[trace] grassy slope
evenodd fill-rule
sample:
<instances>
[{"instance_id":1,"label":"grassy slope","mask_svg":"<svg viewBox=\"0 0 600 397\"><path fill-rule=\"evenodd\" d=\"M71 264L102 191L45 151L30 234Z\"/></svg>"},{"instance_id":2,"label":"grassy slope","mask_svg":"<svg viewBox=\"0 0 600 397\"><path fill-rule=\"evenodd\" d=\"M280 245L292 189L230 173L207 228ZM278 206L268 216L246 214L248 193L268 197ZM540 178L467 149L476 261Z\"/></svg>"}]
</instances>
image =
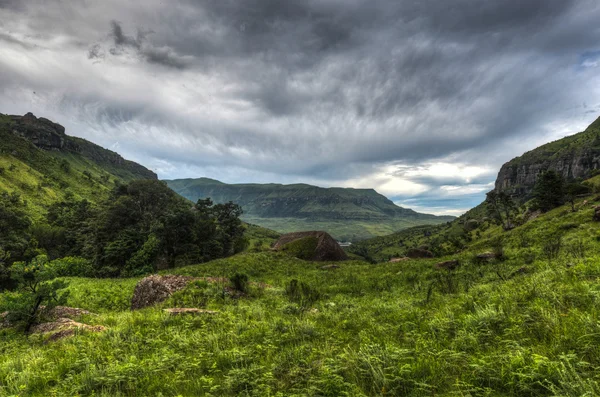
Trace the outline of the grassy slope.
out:
<instances>
[{"instance_id":1,"label":"grassy slope","mask_svg":"<svg viewBox=\"0 0 600 397\"><path fill-rule=\"evenodd\" d=\"M376 236L386 235L416 225L437 224L451 220L453 217L437 217L430 215L417 213L397 206L392 202L372 189L322 188L304 184L287 185L271 184L241 184L231 185L205 178L168 181L169 186L183 196L193 201L199 198L210 197L217 202L233 201L241 205L245 210L244 220L284 233L307 230L325 230L339 240L356 241Z\"/></svg>"},{"instance_id":2,"label":"grassy slope","mask_svg":"<svg viewBox=\"0 0 600 397\"><path fill-rule=\"evenodd\" d=\"M25 139L16 137L10 132L8 127L10 122L8 116L0 115L0 167L2 171L0 175L0 192L18 192L27 203L29 214L36 220L41 218L49 204L63 199L68 194L72 194L78 198L85 198L94 202L107 196L116 181L126 182L139 177L126 169L106 164L99 164L83 156L72 153L55 151L45 151L37 148ZM66 171L61 166L62 161L67 161L70 165L70 171ZM90 173L91 179L84 175L84 170Z\"/></svg>"},{"instance_id":3,"label":"grassy slope","mask_svg":"<svg viewBox=\"0 0 600 397\"><path fill-rule=\"evenodd\" d=\"M0 395L55 395L314 396L518 396L591 396L600 394L600 223L593 222L591 205L574 214L561 207L510 232L490 226L466 251L456 256L463 264L455 273L433 268L439 260L416 260L400 263L371 265L357 261L343 263L336 271L320 271L321 264L305 262L272 252L250 253L201 265L177 269L173 273L197 276L217 276L245 272L251 280L269 284L264 288L254 285L248 298L221 300L216 286L199 285L164 305L194 306L208 297L206 307L220 312L214 316L170 318L157 307L133 313L127 310L136 280L71 280L70 304L100 313L84 319L88 323L106 325L110 330L100 334L85 333L60 342L46 344L38 338L18 335L7 329L0 332ZM305 282L321 293L323 297L304 312L284 296L285 283L294 278ZM502 234L507 261L481 264L472 261L474 254L491 248L492 242ZM549 260L543 256L544 247L555 232L563 235L564 246L559 257Z\"/></svg>"}]
</instances>

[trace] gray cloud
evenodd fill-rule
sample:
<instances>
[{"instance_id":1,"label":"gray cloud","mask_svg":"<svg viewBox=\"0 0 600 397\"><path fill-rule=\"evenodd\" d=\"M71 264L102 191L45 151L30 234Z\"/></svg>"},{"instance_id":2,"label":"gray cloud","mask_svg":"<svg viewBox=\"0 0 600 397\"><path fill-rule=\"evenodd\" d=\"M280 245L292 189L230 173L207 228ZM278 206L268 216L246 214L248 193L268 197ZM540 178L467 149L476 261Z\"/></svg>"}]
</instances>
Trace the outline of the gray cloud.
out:
<instances>
[{"instance_id":1,"label":"gray cloud","mask_svg":"<svg viewBox=\"0 0 600 397\"><path fill-rule=\"evenodd\" d=\"M419 207L432 206L441 186L486 185L503 162L542 143L579 130L596 117L600 107L600 27L600 6L595 0L424 0L416 2L409 0L183 0L172 2L149 0L142 6L132 1L107 0L99 4L79 2L68 5L58 0L0 1L0 43L0 77L0 105L23 112L49 113L79 129L73 132L121 148L136 159L161 168L165 177L191 176L195 173L211 172L230 181L271 178L279 182L310 181L326 185L368 180L384 180L388 195L406 200L409 196L391 191L389 177L418 186ZM418 174L420 169L433 162L454 163L486 170L467 181L459 176ZM467 208L482 192L442 199L440 206ZM410 175L389 170L398 164L414 171Z\"/></svg>"}]
</instances>

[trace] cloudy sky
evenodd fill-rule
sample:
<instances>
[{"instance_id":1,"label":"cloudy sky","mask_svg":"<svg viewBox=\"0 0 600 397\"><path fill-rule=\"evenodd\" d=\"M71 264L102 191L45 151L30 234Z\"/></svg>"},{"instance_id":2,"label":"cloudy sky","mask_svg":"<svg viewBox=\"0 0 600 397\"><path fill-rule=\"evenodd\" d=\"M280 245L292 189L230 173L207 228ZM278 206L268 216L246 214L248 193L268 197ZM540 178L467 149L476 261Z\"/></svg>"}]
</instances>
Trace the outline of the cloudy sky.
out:
<instances>
[{"instance_id":1,"label":"cloudy sky","mask_svg":"<svg viewBox=\"0 0 600 397\"><path fill-rule=\"evenodd\" d=\"M146 0L0 0L0 113L23 114L29 111L64 124L69 134L84 137L155 170L161 178L209 177L228 182L303 182L326 186L372 187L406 207L437 214L458 214L482 201L502 163L545 142L580 131L600 115L600 2L594 0Z\"/></svg>"}]
</instances>

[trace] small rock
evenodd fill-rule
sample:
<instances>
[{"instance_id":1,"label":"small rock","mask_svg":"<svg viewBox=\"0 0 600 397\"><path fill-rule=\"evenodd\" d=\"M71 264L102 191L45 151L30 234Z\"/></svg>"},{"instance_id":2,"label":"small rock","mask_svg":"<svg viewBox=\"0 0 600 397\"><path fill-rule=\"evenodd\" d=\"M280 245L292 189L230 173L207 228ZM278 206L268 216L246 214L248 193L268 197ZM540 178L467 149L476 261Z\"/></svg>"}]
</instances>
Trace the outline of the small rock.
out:
<instances>
[{"instance_id":1,"label":"small rock","mask_svg":"<svg viewBox=\"0 0 600 397\"><path fill-rule=\"evenodd\" d=\"M490 260L500 258L502 255L492 252L485 252L477 255L477 259L482 260Z\"/></svg>"},{"instance_id":2,"label":"small rock","mask_svg":"<svg viewBox=\"0 0 600 397\"><path fill-rule=\"evenodd\" d=\"M197 314L203 314L214 315L218 313L217 311L213 311L209 310L194 308L169 308L162 310L172 315L176 315Z\"/></svg>"},{"instance_id":3,"label":"small rock","mask_svg":"<svg viewBox=\"0 0 600 397\"><path fill-rule=\"evenodd\" d=\"M326 270L337 269L341 267L338 265L328 265L320 267L321 270Z\"/></svg>"},{"instance_id":4,"label":"small rock","mask_svg":"<svg viewBox=\"0 0 600 397\"><path fill-rule=\"evenodd\" d=\"M449 260L451 261L447 261L436 264L435 267L439 269L451 270L455 270L456 269L460 266L460 264L458 260Z\"/></svg>"},{"instance_id":5,"label":"small rock","mask_svg":"<svg viewBox=\"0 0 600 397\"><path fill-rule=\"evenodd\" d=\"M397 263L410 260L410 258L406 257L400 257L396 258L391 258L389 261L389 263Z\"/></svg>"}]
</instances>

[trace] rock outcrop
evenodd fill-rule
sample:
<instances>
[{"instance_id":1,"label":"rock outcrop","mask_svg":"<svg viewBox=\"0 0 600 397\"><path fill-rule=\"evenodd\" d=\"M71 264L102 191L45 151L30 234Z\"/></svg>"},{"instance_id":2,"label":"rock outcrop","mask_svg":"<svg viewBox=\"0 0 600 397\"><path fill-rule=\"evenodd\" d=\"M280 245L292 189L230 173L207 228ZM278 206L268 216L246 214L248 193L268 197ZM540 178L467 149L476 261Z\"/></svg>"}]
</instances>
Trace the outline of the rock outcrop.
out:
<instances>
[{"instance_id":1,"label":"rock outcrop","mask_svg":"<svg viewBox=\"0 0 600 397\"><path fill-rule=\"evenodd\" d=\"M153 172L142 166L134 162L126 160L118 154L109 150L103 148L86 140L66 135L64 127L45 118L38 118L30 112L23 116L18 116L14 115L10 116L11 121L10 130L14 135L24 138L40 149L76 153L85 157L101 165L109 166L114 168L115 173L119 174L119 171L123 171L123 177L127 177L126 172L137 178L148 179L157 179L157 175Z\"/></svg>"},{"instance_id":2,"label":"rock outcrop","mask_svg":"<svg viewBox=\"0 0 600 397\"><path fill-rule=\"evenodd\" d=\"M552 170L560 174L567 180L590 177L593 170L600 169L600 117L583 132L549 143L524 154L503 165L498 175L495 185L496 190L504 190L518 196L527 196L531 193L539 175L548 170Z\"/></svg>"},{"instance_id":3,"label":"rock outcrop","mask_svg":"<svg viewBox=\"0 0 600 397\"><path fill-rule=\"evenodd\" d=\"M280 237L273 247L275 250L285 252L300 259L316 261L340 261L348 259L347 255L339 245L336 240L331 237L328 233L321 231L309 231L307 232L299 232L286 234Z\"/></svg>"}]
</instances>

